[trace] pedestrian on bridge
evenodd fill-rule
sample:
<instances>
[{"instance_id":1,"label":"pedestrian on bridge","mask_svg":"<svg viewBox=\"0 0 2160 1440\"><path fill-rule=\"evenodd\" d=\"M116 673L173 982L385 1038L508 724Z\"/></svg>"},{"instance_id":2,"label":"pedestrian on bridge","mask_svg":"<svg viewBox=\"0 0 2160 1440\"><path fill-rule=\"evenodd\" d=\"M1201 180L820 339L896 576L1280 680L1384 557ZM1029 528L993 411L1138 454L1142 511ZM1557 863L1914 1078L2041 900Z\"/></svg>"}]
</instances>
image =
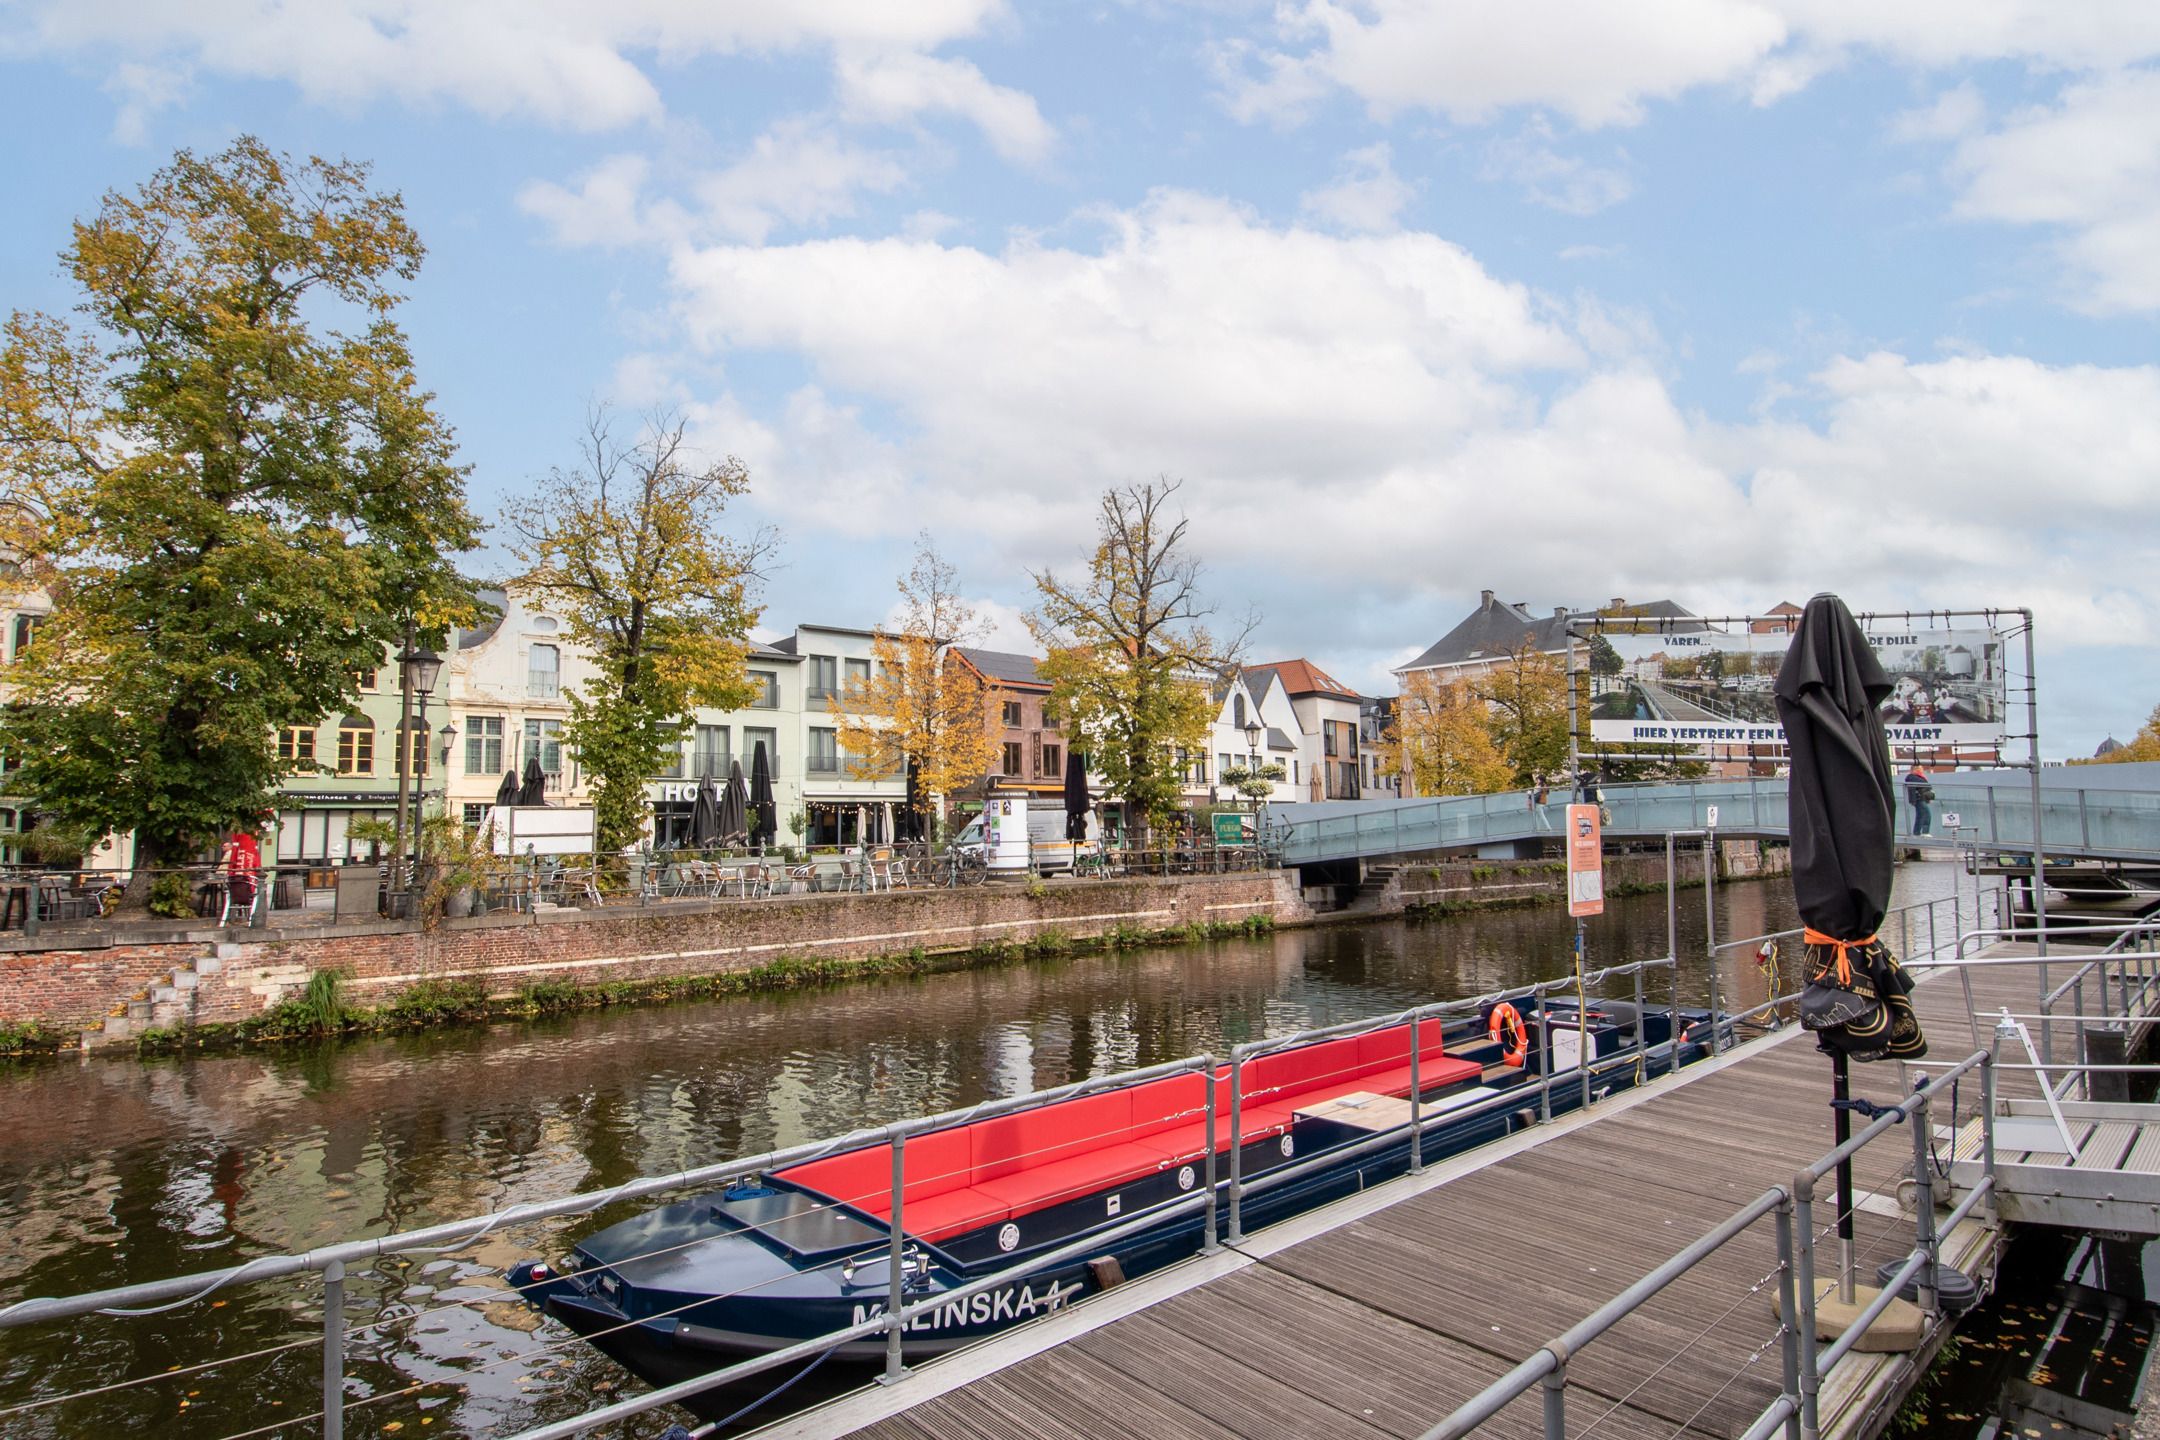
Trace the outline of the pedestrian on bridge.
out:
<instances>
[{"instance_id":1,"label":"pedestrian on bridge","mask_svg":"<svg viewBox=\"0 0 2160 1440\"><path fill-rule=\"evenodd\" d=\"M1931 805L1936 797L1928 774L1916 760L1903 782L1907 799L1912 807L1914 817L1912 831L1913 835L1926 835L1930 833L1931 819Z\"/></svg>"}]
</instances>

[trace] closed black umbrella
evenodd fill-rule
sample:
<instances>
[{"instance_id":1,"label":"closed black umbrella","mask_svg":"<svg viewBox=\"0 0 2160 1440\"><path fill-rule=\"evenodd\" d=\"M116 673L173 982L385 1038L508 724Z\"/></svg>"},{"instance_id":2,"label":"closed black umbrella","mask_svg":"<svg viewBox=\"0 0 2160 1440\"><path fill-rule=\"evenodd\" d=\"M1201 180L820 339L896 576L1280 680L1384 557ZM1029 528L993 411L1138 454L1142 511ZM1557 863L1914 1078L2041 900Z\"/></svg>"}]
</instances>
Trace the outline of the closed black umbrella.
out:
<instances>
[{"instance_id":1,"label":"closed black umbrella","mask_svg":"<svg viewBox=\"0 0 2160 1440\"><path fill-rule=\"evenodd\" d=\"M899 834L898 838L910 842L922 840L924 832L925 797L922 791L919 762L912 756L907 759L905 770L905 788L902 812L898 820Z\"/></svg>"},{"instance_id":2,"label":"closed black umbrella","mask_svg":"<svg viewBox=\"0 0 2160 1440\"><path fill-rule=\"evenodd\" d=\"M1893 690L1857 622L1840 599L1824 593L1808 602L1776 680L1775 697L1790 756L1788 812L1794 890L1807 944L1809 986L1801 1001L1802 1019L1833 1058L1834 1134L1840 1146L1849 1138L1848 1060L1918 1057L1926 1048L1907 998L1912 984L1876 934L1887 912L1893 876L1895 803L1892 773L1879 707ZM1848 1161L1838 1166L1839 1232L1849 1270L1852 1238L1852 1177Z\"/></svg>"},{"instance_id":3,"label":"closed black umbrella","mask_svg":"<svg viewBox=\"0 0 2160 1440\"><path fill-rule=\"evenodd\" d=\"M507 770L496 793L494 804L498 807L514 807L519 803L521 792L519 777L515 770Z\"/></svg>"},{"instance_id":4,"label":"closed black umbrella","mask_svg":"<svg viewBox=\"0 0 2160 1440\"><path fill-rule=\"evenodd\" d=\"M537 755L527 759L524 769L522 782L516 802L520 806L541 806L546 804L545 795L546 780Z\"/></svg>"},{"instance_id":5,"label":"closed black umbrella","mask_svg":"<svg viewBox=\"0 0 2160 1440\"><path fill-rule=\"evenodd\" d=\"M688 839L691 847L700 850L709 848L717 842L721 834L719 822L719 795L711 777L707 776L700 784L693 799Z\"/></svg>"},{"instance_id":6,"label":"closed black umbrella","mask_svg":"<svg viewBox=\"0 0 2160 1440\"><path fill-rule=\"evenodd\" d=\"M749 789L750 827L753 843L767 845L772 844L777 828L776 810L765 746L762 741L755 746Z\"/></svg>"},{"instance_id":7,"label":"closed black umbrella","mask_svg":"<svg viewBox=\"0 0 2160 1440\"><path fill-rule=\"evenodd\" d=\"M1076 843L1087 839L1087 823L1091 802L1083 758L1078 752L1068 751L1064 780L1063 800L1066 817L1066 839Z\"/></svg>"},{"instance_id":8,"label":"closed black umbrella","mask_svg":"<svg viewBox=\"0 0 2160 1440\"><path fill-rule=\"evenodd\" d=\"M732 845L745 843L747 839L747 787L739 760L732 760L727 784L719 799L718 816L718 839L721 844Z\"/></svg>"}]
</instances>

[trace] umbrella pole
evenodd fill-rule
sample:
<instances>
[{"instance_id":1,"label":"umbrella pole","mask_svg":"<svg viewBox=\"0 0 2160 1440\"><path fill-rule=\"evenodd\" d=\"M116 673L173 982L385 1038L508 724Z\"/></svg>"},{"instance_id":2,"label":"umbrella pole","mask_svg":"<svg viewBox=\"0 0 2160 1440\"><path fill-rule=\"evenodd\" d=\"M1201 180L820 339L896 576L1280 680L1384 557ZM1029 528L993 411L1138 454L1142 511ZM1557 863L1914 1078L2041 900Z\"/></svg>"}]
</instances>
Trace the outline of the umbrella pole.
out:
<instances>
[{"instance_id":1,"label":"umbrella pole","mask_svg":"<svg viewBox=\"0 0 2160 1440\"><path fill-rule=\"evenodd\" d=\"M1845 1305L1856 1304L1854 1267L1853 1178L1850 1156L1839 1159L1836 1169L1837 1201L1837 1226L1839 1241L1839 1299ZM1841 1051L1833 1054L1834 1146L1842 1148L1850 1137L1850 1126L1848 1057Z\"/></svg>"}]
</instances>

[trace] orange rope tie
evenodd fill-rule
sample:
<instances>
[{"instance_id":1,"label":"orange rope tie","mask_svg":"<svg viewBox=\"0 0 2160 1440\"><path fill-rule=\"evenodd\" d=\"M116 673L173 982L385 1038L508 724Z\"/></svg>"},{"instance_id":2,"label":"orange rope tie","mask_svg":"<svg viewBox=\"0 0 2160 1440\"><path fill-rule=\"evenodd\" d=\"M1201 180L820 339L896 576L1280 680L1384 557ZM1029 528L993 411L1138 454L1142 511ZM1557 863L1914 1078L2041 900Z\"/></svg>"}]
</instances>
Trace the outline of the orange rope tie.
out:
<instances>
[{"instance_id":1,"label":"orange rope tie","mask_svg":"<svg viewBox=\"0 0 2160 1440\"><path fill-rule=\"evenodd\" d=\"M1839 986L1849 988L1851 981L1851 971L1849 951L1868 947L1877 943L1878 937L1874 934L1858 940L1841 940L1809 927L1804 927L1803 934L1804 943L1811 946L1820 945L1836 947L1837 954L1835 963Z\"/></svg>"}]
</instances>

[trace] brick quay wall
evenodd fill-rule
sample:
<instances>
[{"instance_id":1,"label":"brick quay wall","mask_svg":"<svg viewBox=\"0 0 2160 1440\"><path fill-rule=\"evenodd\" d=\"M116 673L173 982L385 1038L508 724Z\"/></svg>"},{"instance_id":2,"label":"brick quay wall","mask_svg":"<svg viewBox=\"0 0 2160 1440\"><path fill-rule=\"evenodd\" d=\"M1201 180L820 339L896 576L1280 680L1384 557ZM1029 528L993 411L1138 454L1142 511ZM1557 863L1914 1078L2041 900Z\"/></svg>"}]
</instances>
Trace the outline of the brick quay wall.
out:
<instances>
[{"instance_id":1,"label":"brick quay wall","mask_svg":"<svg viewBox=\"0 0 2160 1440\"><path fill-rule=\"evenodd\" d=\"M539 985L595 986L680 979L751 970L784 958L825 963L976 951L997 954L1025 945L1218 929L1261 917L1274 926L1307 923L1313 918L1289 874L1266 873L1050 883L1034 894L1018 886L712 901L675 901L529 914L501 912L426 926L385 921L258 930L148 925L50 926L34 941L13 932L0 947L0 1025L64 1033L93 1032L85 1044L124 1040L146 1028L243 1022L303 993L316 971L339 971L347 1005L380 1008L420 983L465 982L500 998Z\"/></svg>"}]
</instances>

